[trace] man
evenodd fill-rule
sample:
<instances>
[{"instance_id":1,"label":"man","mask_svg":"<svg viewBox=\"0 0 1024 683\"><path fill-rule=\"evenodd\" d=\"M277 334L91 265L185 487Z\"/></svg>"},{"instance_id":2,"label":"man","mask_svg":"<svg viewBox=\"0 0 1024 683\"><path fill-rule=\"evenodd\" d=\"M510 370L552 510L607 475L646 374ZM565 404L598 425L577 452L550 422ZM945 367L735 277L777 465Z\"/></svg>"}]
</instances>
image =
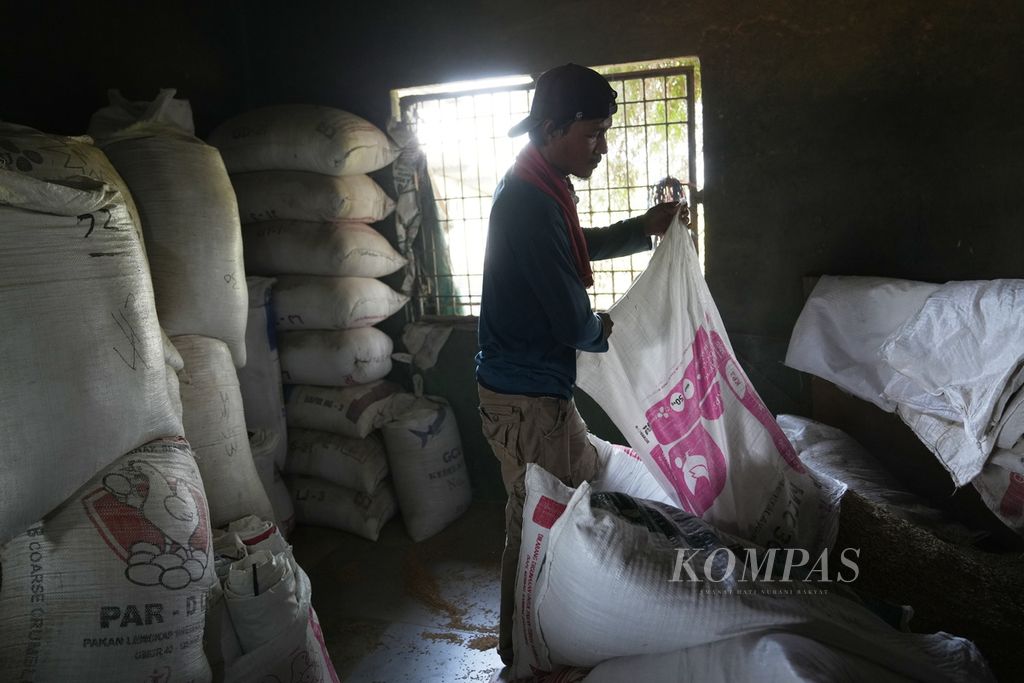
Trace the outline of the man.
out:
<instances>
[{"instance_id":1,"label":"man","mask_svg":"<svg viewBox=\"0 0 1024 683\"><path fill-rule=\"evenodd\" d=\"M616 93L602 75L574 63L547 70L538 80L529 116L510 130L510 137L529 132L530 140L497 187L490 216L484 267L476 374L484 434L498 459L509 500L506 509L506 539L501 572L501 608L498 652L505 664L512 664L512 616L521 531L526 463L535 462L572 487L597 474L597 456L573 400L577 351L606 352L613 324L607 313L593 313L586 289L594 283L589 261L622 256L651 248L651 235L663 235L679 206L676 201L659 204L642 215L600 230L580 228L570 175L588 179L608 151L605 136L616 110Z\"/></svg>"}]
</instances>

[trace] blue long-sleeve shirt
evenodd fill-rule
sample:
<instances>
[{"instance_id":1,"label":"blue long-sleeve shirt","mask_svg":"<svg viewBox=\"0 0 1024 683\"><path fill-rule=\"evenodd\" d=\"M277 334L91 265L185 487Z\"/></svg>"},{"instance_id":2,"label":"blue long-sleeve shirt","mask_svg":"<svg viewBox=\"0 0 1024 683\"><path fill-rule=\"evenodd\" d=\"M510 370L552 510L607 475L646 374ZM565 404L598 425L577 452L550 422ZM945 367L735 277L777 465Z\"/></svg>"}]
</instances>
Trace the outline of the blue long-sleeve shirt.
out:
<instances>
[{"instance_id":1,"label":"blue long-sleeve shirt","mask_svg":"<svg viewBox=\"0 0 1024 683\"><path fill-rule=\"evenodd\" d=\"M476 357L477 382L498 393L571 397L576 377L576 351L604 352L609 346L603 338L601 321L591 308L589 296L578 275L569 241L568 230L561 208L552 197L510 172L498 183L491 212L486 245L478 335L479 351ZM583 229L591 260L597 260L627 255L651 248L651 241L644 231L643 218L637 217L600 229Z\"/></svg>"}]
</instances>

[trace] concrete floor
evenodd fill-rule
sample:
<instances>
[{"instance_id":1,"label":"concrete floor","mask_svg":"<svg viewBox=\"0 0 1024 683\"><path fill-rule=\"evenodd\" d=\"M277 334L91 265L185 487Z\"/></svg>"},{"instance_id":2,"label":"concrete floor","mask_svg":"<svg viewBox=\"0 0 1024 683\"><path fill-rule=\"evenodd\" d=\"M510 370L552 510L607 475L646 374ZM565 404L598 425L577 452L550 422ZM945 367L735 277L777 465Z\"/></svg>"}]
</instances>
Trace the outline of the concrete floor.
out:
<instances>
[{"instance_id":1,"label":"concrete floor","mask_svg":"<svg viewBox=\"0 0 1024 683\"><path fill-rule=\"evenodd\" d=\"M321 527L299 526L290 537L297 560L311 578L314 605L339 679L348 683L430 683L485 682L502 666L496 652L499 599L499 567L504 534L504 504L497 502L477 502L459 519L433 538L415 544L407 535L399 515L383 528L379 541L372 542L344 532Z\"/></svg>"}]
</instances>

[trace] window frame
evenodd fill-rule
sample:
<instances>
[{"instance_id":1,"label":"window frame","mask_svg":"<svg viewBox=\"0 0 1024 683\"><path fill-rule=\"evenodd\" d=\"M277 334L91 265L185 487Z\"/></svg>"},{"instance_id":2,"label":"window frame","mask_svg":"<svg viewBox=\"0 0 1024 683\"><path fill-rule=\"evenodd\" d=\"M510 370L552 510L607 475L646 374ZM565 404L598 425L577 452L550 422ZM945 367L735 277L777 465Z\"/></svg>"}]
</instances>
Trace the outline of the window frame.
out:
<instances>
[{"instance_id":1,"label":"window frame","mask_svg":"<svg viewBox=\"0 0 1024 683\"><path fill-rule=\"evenodd\" d=\"M697 188L703 186L703 127L701 101L700 63L698 57L680 57L605 65L592 67L611 81L678 76L686 76L686 91L682 98L686 106L687 156L690 178L680 180L690 185L690 197ZM409 122L411 109L422 102L505 92L527 91L527 105L532 101L532 92L536 86L536 76L514 75L499 78L444 83L391 90L392 116L397 120ZM431 264L418 264L421 268L428 266L424 276L433 283L435 292L411 292L408 318L419 321L461 323L476 321L476 314L439 314L428 312L439 310L442 296L438 291L441 278L450 278L454 289L455 278L466 278L467 283L481 274L453 272L449 275L439 275L436 261L437 245L424 243L424 251L436 258ZM704 252L704 222L700 205L690 199L691 224L695 231L695 239L703 270ZM669 124L646 123L646 103L654 100L648 99L645 91L642 100L628 100L632 103L645 103L644 125L629 127L624 118L624 93L619 93L621 122L612 123L615 129L643 127L645 131L653 126ZM479 306L480 291L471 291L460 296L468 302L454 304L470 311ZM631 268L615 268L610 272L629 272L633 280L643 270ZM434 306L426 306L426 298L434 298ZM430 235L422 233L417 239L430 240ZM630 207L631 215L640 215L641 211ZM617 292L613 286L612 296L620 296L625 290ZM640 185L630 186L615 189L639 189ZM663 93L662 100L677 99ZM591 299L594 304L599 293L594 292ZM460 199L471 198L464 194Z\"/></svg>"}]
</instances>

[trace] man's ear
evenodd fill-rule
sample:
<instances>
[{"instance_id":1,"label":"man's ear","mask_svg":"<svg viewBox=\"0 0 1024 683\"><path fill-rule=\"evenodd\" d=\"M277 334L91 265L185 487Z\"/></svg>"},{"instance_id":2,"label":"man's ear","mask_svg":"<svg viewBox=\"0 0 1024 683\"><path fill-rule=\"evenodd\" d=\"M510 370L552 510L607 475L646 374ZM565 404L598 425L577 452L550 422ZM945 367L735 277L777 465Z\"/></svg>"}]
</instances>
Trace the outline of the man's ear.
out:
<instances>
[{"instance_id":1,"label":"man's ear","mask_svg":"<svg viewBox=\"0 0 1024 683\"><path fill-rule=\"evenodd\" d=\"M561 134L561 130L557 128L553 119L547 119L541 124L543 136L546 143L550 141Z\"/></svg>"}]
</instances>

